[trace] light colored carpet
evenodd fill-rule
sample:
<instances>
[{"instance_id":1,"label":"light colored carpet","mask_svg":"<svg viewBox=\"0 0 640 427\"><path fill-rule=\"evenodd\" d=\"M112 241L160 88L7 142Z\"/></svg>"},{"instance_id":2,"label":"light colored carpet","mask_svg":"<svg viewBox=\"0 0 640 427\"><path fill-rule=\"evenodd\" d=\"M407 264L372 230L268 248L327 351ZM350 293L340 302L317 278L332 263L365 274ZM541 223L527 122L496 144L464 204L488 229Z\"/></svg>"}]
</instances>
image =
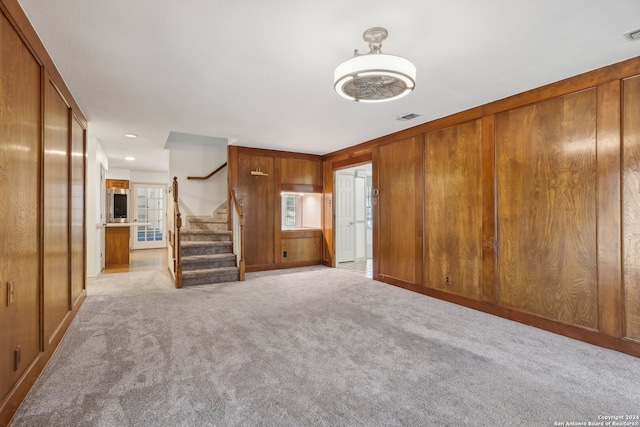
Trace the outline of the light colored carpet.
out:
<instances>
[{"instance_id":1,"label":"light colored carpet","mask_svg":"<svg viewBox=\"0 0 640 427\"><path fill-rule=\"evenodd\" d=\"M105 275L89 284L89 295L59 348L14 418L13 426L363 426L553 426L555 422L596 422L600 416L640 413L640 359L570 339L374 281L344 270L317 267L248 274L247 281L198 286L176 291L164 271Z\"/></svg>"}]
</instances>

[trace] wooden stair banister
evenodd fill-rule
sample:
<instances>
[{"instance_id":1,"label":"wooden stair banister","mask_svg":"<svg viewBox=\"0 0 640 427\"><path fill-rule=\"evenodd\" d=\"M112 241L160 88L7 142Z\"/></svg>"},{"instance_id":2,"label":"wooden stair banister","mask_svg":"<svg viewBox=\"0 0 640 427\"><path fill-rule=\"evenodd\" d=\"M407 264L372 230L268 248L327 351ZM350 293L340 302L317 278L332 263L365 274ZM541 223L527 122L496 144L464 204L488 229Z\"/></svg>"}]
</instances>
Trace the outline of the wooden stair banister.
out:
<instances>
[{"instance_id":1,"label":"wooden stair banister","mask_svg":"<svg viewBox=\"0 0 640 427\"><path fill-rule=\"evenodd\" d=\"M172 237L173 245L172 249L175 278L175 288L182 288L182 269L180 237L180 230L182 226L182 220L178 200L178 182L177 177L174 177L172 188L174 208L174 236Z\"/></svg>"},{"instance_id":2,"label":"wooden stair banister","mask_svg":"<svg viewBox=\"0 0 640 427\"><path fill-rule=\"evenodd\" d=\"M227 166L227 162L226 162L220 166L209 174L203 177L191 176L187 176L188 181L189 180L206 180L210 178Z\"/></svg>"},{"instance_id":3,"label":"wooden stair banister","mask_svg":"<svg viewBox=\"0 0 640 427\"><path fill-rule=\"evenodd\" d=\"M235 190L231 189L229 190L230 210L230 219L229 223L233 236L233 242L234 252L239 258L237 265L238 266L239 280L244 282L245 278L245 259L244 255L245 251L244 230L245 221L244 214L236 197Z\"/></svg>"}]
</instances>

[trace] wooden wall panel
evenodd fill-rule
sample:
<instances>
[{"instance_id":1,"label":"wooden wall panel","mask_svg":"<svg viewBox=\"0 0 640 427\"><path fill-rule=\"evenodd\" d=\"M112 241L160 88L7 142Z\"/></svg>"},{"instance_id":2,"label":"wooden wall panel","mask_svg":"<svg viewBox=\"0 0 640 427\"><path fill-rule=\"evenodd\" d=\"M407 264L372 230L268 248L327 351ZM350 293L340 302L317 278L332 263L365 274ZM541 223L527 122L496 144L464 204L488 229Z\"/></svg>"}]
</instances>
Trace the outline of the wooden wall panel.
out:
<instances>
[{"instance_id":1,"label":"wooden wall panel","mask_svg":"<svg viewBox=\"0 0 640 427\"><path fill-rule=\"evenodd\" d=\"M374 223L374 267L374 278L407 285L422 286L423 252L423 216L422 212L423 188L422 164L423 160L423 144L420 138L411 138L380 146L375 150L373 158L373 180L380 194L372 199L375 210L377 206L377 227Z\"/></svg>"},{"instance_id":2,"label":"wooden wall panel","mask_svg":"<svg viewBox=\"0 0 640 427\"><path fill-rule=\"evenodd\" d=\"M481 186L482 170L482 132L480 119L425 134L425 244L425 286L477 299L481 298L482 258L482 190Z\"/></svg>"},{"instance_id":3,"label":"wooden wall panel","mask_svg":"<svg viewBox=\"0 0 640 427\"><path fill-rule=\"evenodd\" d=\"M596 89L590 89L506 112L497 115L496 132L498 235L498 298L501 305L567 323L595 329L598 325L596 247Z\"/></svg>"},{"instance_id":4,"label":"wooden wall panel","mask_svg":"<svg viewBox=\"0 0 640 427\"><path fill-rule=\"evenodd\" d=\"M274 231L275 223L275 206L274 157L249 154L240 151L238 158L238 165L237 169L238 179L237 198L242 202L245 215L245 234L247 238L247 243L245 249L245 258L247 267L261 265L270 265L275 263L275 235ZM258 168L269 176L252 176L250 172Z\"/></svg>"},{"instance_id":5,"label":"wooden wall panel","mask_svg":"<svg viewBox=\"0 0 640 427\"><path fill-rule=\"evenodd\" d=\"M335 266L334 259L334 238L333 215L333 179L332 160L323 160L323 210L322 215L323 237L323 261L325 265L331 266Z\"/></svg>"},{"instance_id":6,"label":"wooden wall panel","mask_svg":"<svg viewBox=\"0 0 640 427\"><path fill-rule=\"evenodd\" d=\"M85 136L85 129L75 118L72 122L71 159L71 216L70 220L71 244L71 291L72 301L75 303L85 287L85 219L84 215L85 209L85 155L86 151Z\"/></svg>"},{"instance_id":7,"label":"wooden wall panel","mask_svg":"<svg viewBox=\"0 0 640 427\"><path fill-rule=\"evenodd\" d=\"M621 82L616 80L597 86L597 192L598 295L599 312L598 328L602 333L615 337L622 337L623 320L622 315L622 288L621 229L620 225L621 211Z\"/></svg>"},{"instance_id":8,"label":"wooden wall panel","mask_svg":"<svg viewBox=\"0 0 640 427\"><path fill-rule=\"evenodd\" d=\"M0 403L40 351L40 337L39 216L41 89L40 67L4 15L0 12L0 192L3 196L3 201L0 205L0 255ZM18 345L21 350L21 363L14 370L14 351ZM10 281L15 285L13 303L9 305L7 288Z\"/></svg>"},{"instance_id":9,"label":"wooden wall panel","mask_svg":"<svg viewBox=\"0 0 640 427\"><path fill-rule=\"evenodd\" d=\"M319 235L316 237L288 238L282 237L282 251L287 251L287 256L286 258L281 255L280 262L286 263L305 262L317 262L321 260L322 256L322 247L321 236ZM283 233L284 237L287 233Z\"/></svg>"},{"instance_id":10,"label":"wooden wall panel","mask_svg":"<svg viewBox=\"0 0 640 427\"><path fill-rule=\"evenodd\" d=\"M321 177L322 164L319 158L317 161L313 160L289 158L281 158L281 184L294 184L314 186L322 186L322 175Z\"/></svg>"},{"instance_id":11,"label":"wooden wall panel","mask_svg":"<svg viewBox=\"0 0 640 427\"><path fill-rule=\"evenodd\" d=\"M67 104L52 83L47 80L45 84L44 137L44 258L43 270L45 343L49 344L53 338L71 307L70 297L69 274L69 171L70 111Z\"/></svg>"},{"instance_id":12,"label":"wooden wall panel","mask_svg":"<svg viewBox=\"0 0 640 427\"><path fill-rule=\"evenodd\" d=\"M482 299L487 302L493 304L497 304L496 295L496 215L495 196L495 115L489 115L482 118L482 175L481 179L482 185L482 264Z\"/></svg>"},{"instance_id":13,"label":"wooden wall panel","mask_svg":"<svg viewBox=\"0 0 640 427\"><path fill-rule=\"evenodd\" d=\"M623 222L623 251L625 336L640 341L640 75L623 81L623 194L622 198Z\"/></svg>"}]
</instances>

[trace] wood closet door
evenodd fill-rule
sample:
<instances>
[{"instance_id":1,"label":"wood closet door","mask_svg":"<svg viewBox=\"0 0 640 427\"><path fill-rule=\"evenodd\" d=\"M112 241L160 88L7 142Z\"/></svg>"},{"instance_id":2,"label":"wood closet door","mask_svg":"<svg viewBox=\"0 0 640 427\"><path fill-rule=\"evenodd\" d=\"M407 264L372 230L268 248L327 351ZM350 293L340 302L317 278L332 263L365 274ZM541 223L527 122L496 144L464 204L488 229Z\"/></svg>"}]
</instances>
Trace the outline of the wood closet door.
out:
<instances>
[{"instance_id":1,"label":"wood closet door","mask_svg":"<svg viewBox=\"0 0 640 427\"><path fill-rule=\"evenodd\" d=\"M373 177L378 186L379 194L372 202L377 205L377 227L374 227L374 266L376 279L410 287L422 286L423 252L423 217L422 213L423 189L422 161L423 157L423 144L419 137L414 137L377 147L374 151L373 160Z\"/></svg>"},{"instance_id":2,"label":"wood closet door","mask_svg":"<svg viewBox=\"0 0 640 427\"><path fill-rule=\"evenodd\" d=\"M38 64L4 15L0 12L0 192L2 199L0 206L0 313L0 402L39 353L40 322L39 247L40 148L41 72ZM14 370L14 351L20 345L21 363ZM13 302L9 303L7 290L8 282L14 282Z\"/></svg>"},{"instance_id":3,"label":"wood closet door","mask_svg":"<svg viewBox=\"0 0 640 427\"><path fill-rule=\"evenodd\" d=\"M498 230L498 298L501 305L566 323L596 329L598 325L597 279L596 214L596 89L590 89L498 114L496 120L496 159Z\"/></svg>"},{"instance_id":4,"label":"wood closet door","mask_svg":"<svg viewBox=\"0 0 640 427\"><path fill-rule=\"evenodd\" d=\"M622 204L623 222L623 263L625 336L640 341L640 75L636 77L623 81L623 152L623 172Z\"/></svg>"},{"instance_id":5,"label":"wood closet door","mask_svg":"<svg viewBox=\"0 0 640 427\"><path fill-rule=\"evenodd\" d=\"M48 345L54 338L71 307L71 296L69 274L69 173L70 111L68 105L50 80L45 81L44 142L44 253L43 271L44 303L44 320L45 344Z\"/></svg>"},{"instance_id":6,"label":"wood closet door","mask_svg":"<svg viewBox=\"0 0 640 427\"><path fill-rule=\"evenodd\" d=\"M85 130L76 118L72 121L71 174L71 251L71 286L72 302L75 304L82 291L85 289L86 266L85 235L85 156L86 152L85 137Z\"/></svg>"}]
</instances>

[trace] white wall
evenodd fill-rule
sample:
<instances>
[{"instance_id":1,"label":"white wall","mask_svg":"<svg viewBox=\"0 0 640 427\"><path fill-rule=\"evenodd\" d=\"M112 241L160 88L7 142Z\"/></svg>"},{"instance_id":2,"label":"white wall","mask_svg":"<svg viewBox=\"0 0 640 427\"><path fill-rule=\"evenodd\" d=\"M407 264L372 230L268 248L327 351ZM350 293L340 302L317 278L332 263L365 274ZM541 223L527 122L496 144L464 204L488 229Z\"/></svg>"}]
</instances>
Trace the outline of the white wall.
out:
<instances>
[{"instance_id":1,"label":"white wall","mask_svg":"<svg viewBox=\"0 0 640 427\"><path fill-rule=\"evenodd\" d=\"M187 176L206 176L227 161L227 146L199 147L186 145L178 149L172 148L169 155L169 167L168 184L170 185L174 177L178 177L179 189L179 204L182 216L207 216L212 214L213 210L226 201L227 197L227 167L208 180L187 180Z\"/></svg>"},{"instance_id":2,"label":"white wall","mask_svg":"<svg viewBox=\"0 0 640 427\"><path fill-rule=\"evenodd\" d=\"M135 171L131 170L130 173L130 183L158 184L168 184L168 172L157 172Z\"/></svg>"},{"instance_id":3,"label":"white wall","mask_svg":"<svg viewBox=\"0 0 640 427\"><path fill-rule=\"evenodd\" d=\"M108 167L106 179L111 179L130 180L131 175L131 171L128 169L118 169L114 168L108 169Z\"/></svg>"},{"instance_id":4,"label":"white wall","mask_svg":"<svg viewBox=\"0 0 640 427\"><path fill-rule=\"evenodd\" d=\"M302 227L321 228L321 214L322 210L321 193L306 193L302 198Z\"/></svg>"},{"instance_id":5,"label":"white wall","mask_svg":"<svg viewBox=\"0 0 640 427\"><path fill-rule=\"evenodd\" d=\"M101 258L104 246L104 229L102 225L101 211L102 197L102 188L100 180L100 164L108 170L108 161L105 153L98 141L94 138L88 137L87 142L86 173L86 225L87 277L92 278L98 276L101 270L102 262Z\"/></svg>"}]
</instances>

